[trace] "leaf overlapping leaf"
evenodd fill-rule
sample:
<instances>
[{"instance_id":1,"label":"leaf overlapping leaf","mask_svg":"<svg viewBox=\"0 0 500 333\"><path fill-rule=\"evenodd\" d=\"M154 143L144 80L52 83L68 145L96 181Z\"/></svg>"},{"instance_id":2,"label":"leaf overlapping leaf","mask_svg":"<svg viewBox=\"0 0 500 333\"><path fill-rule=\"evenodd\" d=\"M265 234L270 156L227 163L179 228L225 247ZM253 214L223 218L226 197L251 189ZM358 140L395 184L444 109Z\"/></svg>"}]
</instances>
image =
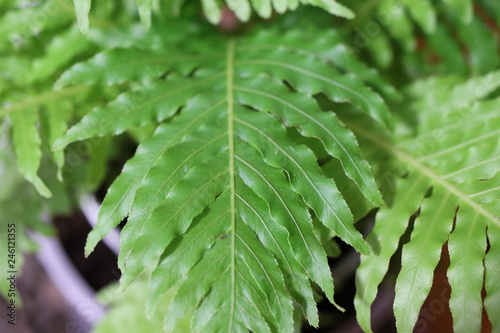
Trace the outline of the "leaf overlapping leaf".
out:
<instances>
[{"instance_id":1,"label":"leaf overlapping leaf","mask_svg":"<svg viewBox=\"0 0 500 333\"><path fill-rule=\"evenodd\" d=\"M99 107L89 113L53 146L60 149L71 142L91 137L121 133L130 128L156 121L161 122L153 136L140 144L134 157L126 163L120 175L110 187L100 210L98 225L89 236L86 252L90 252L98 241L128 215L128 221L122 232L122 243L119 265L123 272L122 281L125 286L147 268L154 267L148 311L153 311L158 296L175 286L179 289L170 306L166 329L173 330L176 322L190 311L195 310L192 327L195 331L236 332L250 330L266 332L289 332L293 330L293 304L298 305L313 325L319 324L311 283L316 283L333 303L334 289L325 251L314 230L313 216L342 239L364 253L369 253L370 249L354 226L351 212L333 180L325 177L312 150L294 141L287 133L286 127L296 127L301 135L320 140L330 156L341 160L345 172L372 202L381 203L381 197L374 183L369 166L361 157L355 137L333 113L322 111L310 95L321 93L338 102L349 101L382 124L391 126L391 119L383 100L355 76L345 76L321 55L285 47L288 39L273 31L244 38L212 40L193 54L176 47L169 49L168 60L144 77L139 89L126 92L105 107ZM125 59L112 50L76 66L63 75L62 84L85 81L96 71L95 79L108 83L126 79L125 75L117 80L114 68L121 62L133 62L134 58ZM283 42L283 48L265 50L258 46L273 39ZM102 63L112 63L115 56L117 60L108 73L102 70ZM135 68L128 72L132 79L138 79ZM204 53L208 54L206 62L198 63ZM168 72L167 79L158 78ZM298 36L290 36L290 43Z\"/></svg>"},{"instance_id":2,"label":"leaf overlapping leaf","mask_svg":"<svg viewBox=\"0 0 500 333\"><path fill-rule=\"evenodd\" d=\"M369 154L378 154L382 150L389 152L393 159L386 169L384 177L395 178L395 192L392 205L381 209L377 215L375 227L367 239L374 250L371 256L363 256L357 274L357 292L355 302L358 320L365 331L370 332L369 309L375 298L375 291L387 271L389 260L398 248L399 240L408 226L411 215L417 214L409 242L403 245L401 268L396 284L396 295L394 307L399 332L412 332L420 310L430 290L435 269L440 259L442 247L447 243L450 259L447 275L451 288L450 309L454 319L455 332L477 332L481 329L482 298L481 293L484 284L487 295L498 295L497 286L491 282L498 269L498 264L490 260L497 249L491 247L487 251L487 238L492 245L500 231L498 198L495 194L499 187L498 155L500 144L498 137L500 122L498 114L499 99L481 100L500 86L500 76L499 71L461 83L456 81L449 89L450 78L432 79L416 84L410 90L413 96L418 97L420 92L427 92L412 105L420 111L414 137L410 137L395 144L373 132L358 127L355 133L365 138ZM491 301L484 304L490 318L494 318L498 313ZM457 96L463 96L460 104L456 104ZM408 130L400 130L400 136L404 137ZM500 329L494 322L494 330ZM486 256L487 264L483 265Z\"/></svg>"}]
</instances>

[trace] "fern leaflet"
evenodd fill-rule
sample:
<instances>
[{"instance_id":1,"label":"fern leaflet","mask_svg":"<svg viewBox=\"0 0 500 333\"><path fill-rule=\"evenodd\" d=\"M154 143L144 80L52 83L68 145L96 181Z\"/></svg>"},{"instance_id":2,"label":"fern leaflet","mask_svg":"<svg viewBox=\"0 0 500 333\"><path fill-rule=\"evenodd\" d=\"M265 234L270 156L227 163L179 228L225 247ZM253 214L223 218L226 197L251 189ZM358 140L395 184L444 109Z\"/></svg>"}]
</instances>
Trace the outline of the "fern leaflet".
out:
<instances>
[{"instance_id":1,"label":"fern leaflet","mask_svg":"<svg viewBox=\"0 0 500 333\"><path fill-rule=\"evenodd\" d=\"M498 138L500 120L498 113L499 99L480 101L500 86L500 72L494 72L484 76L457 83L455 78L431 79L415 84L410 91L416 97L425 90L426 95L421 97L413 105L414 110L420 110L415 136L403 139L409 129L400 131L400 144L396 144L368 130L357 127L354 132L366 140L367 151L371 151L372 158L382 150L390 153L394 159L392 166L387 167L385 175L395 178L395 195L392 204L381 209L377 214L375 227L367 239L374 251L371 256L363 256L357 272L357 292L355 304L359 321L365 331L370 332L369 309L375 297L375 291L386 273L390 259L397 249L400 238L408 226L410 216L417 213L410 241L403 245L401 268L397 281L394 308L399 332L412 332L422 305L432 285L433 274L441 255L441 248L447 243L451 262L448 271L448 279L452 289L450 303L455 332L479 332L481 327L483 276L487 277L485 286L488 300L485 304L490 319L498 315L497 307L492 306L491 297L499 293L497 284L492 282L499 266L491 259L497 249L491 247L487 254L487 237L492 245L500 231L498 196L499 182L498 156L500 145ZM476 93L465 96L460 104L456 105L457 97L471 91ZM450 81L454 81L453 88L449 88ZM495 322L494 330L500 329Z\"/></svg>"}]
</instances>

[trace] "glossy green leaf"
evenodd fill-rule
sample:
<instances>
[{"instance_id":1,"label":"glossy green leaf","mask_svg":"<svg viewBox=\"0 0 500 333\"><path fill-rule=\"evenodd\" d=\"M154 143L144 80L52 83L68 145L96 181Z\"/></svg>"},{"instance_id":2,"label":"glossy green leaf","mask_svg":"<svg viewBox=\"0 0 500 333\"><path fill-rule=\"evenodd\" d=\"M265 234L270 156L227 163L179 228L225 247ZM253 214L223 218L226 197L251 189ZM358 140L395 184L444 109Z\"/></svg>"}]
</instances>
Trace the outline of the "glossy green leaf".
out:
<instances>
[{"instance_id":1,"label":"glossy green leaf","mask_svg":"<svg viewBox=\"0 0 500 333\"><path fill-rule=\"evenodd\" d=\"M496 333L500 331L500 320L498 316L499 312L498 302L498 298L500 295L500 280L497 278L500 271L500 266L498 263L498 259L500 244L499 228L493 227L489 227L488 232L488 239L490 246L490 248L485 258L485 282L486 296L484 300L484 305L493 328L492 332ZM489 192L490 195L499 188Z\"/></svg>"},{"instance_id":2,"label":"glossy green leaf","mask_svg":"<svg viewBox=\"0 0 500 333\"><path fill-rule=\"evenodd\" d=\"M396 187L396 192L402 192L404 195L397 196L394 201L390 206L381 208L377 214L377 222L367 238L367 242L372 246L372 254L368 256L362 256L360 265L357 270L356 277L356 295L354 301L358 322L365 332L371 332L370 314L371 306L375 299L378 287L388 270L390 260L398 248L399 240L405 231L408 225L408 217L417 212L423 197L428 190L429 182L419 175L412 174L406 179L399 180Z\"/></svg>"},{"instance_id":3,"label":"glossy green leaf","mask_svg":"<svg viewBox=\"0 0 500 333\"><path fill-rule=\"evenodd\" d=\"M13 140L14 149L18 162L19 170L23 175L36 189L43 197L51 197L51 192L37 174L41 158L41 141L38 128L37 129L38 115L35 109L29 109L19 110L10 114L10 118L13 126Z\"/></svg>"},{"instance_id":4,"label":"glossy green leaf","mask_svg":"<svg viewBox=\"0 0 500 333\"><path fill-rule=\"evenodd\" d=\"M319 139L329 155L340 160L344 171L372 202L381 203L381 197L372 178L370 168L362 158L355 137L332 112L323 112L308 93L323 92L336 102L349 101L385 125L391 123L388 111L381 98L357 78L344 76L329 62L317 62L313 47L305 54L292 47L278 51L261 48L263 39L269 40L271 34L207 44L187 62L197 70L186 78L175 60L164 62L158 71L171 73L166 79L158 78L142 81L138 89L126 92L106 106L97 108L88 114L53 146L58 149L76 140L119 133L131 128L154 122L161 122L153 135L140 144L134 157L126 163L121 173L109 189L101 207L98 224L89 236L86 251L87 255L106 233L128 216L127 222L121 234L121 252L118 263L123 272L122 285L127 286L143 271L152 267L151 296L147 304L151 316L159 296L178 284L179 290L165 323L167 330L174 330L177 320L194 310L192 325L194 331L241 331L245 329L274 332L291 332L294 326L292 303L297 305L312 325L319 325L311 283L317 284L332 303L334 290L323 238L318 236L309 209L330 232L367 255L371 250L353 225L354 221L350 210L333 180L324 175L313 152L306 146L293 142L285 127L296 127L301 136ZM71 81L102 66L95 58L69 70L64 76ZM116 66L97 75L96 80L104 82L116 75ZM131 68L122 78L138 79L138 69ZM209 62L197 64L204 52L214 57ZM118 50L101 56L108 62ZM309 74L302 76L304 66L311 67ZM258 65L249 67L249 61L262 61ZM207 269L212 264L210 274L198 275ZM282 80L286 80L295 90L289 90ZM290 34L290 45L298 36ZM193 290L193 280L199 281L198 287ZM285 47L288 39L280 36ZM188 52L180 62L190 58ZM326 48L320 43L318 52Z\"/></svg>"},{"instance_id":5,"label":"glossy green leaf","mask_svg":"<svg viewBox=\"0 0 500 333\"><path fill-rule=\"evenodd\" d=\"M454 7L462 21L466 23L470 23L473 17L473 1L469 0L445 0L445 1L450 7Z\"/></svg>"},{"instance_id":6,"label":"glossy green leaf","mask_svg":"<svg viewBox=\"0 0 500 333\"><path fill-rule=\"evenodd\" d=\"M433 188L433 195L439 200L424 200L420 213L415 222L410 241L403 246L403 252L401 262L402 267L396 283L396 294L394 304L394 310L398 332L412 332L418 317L418 313L426 298L432 285L434 271L441 256L441 248L447 240L452 227L453 220L458 202L449 196L443 188Z\"/></svg>"},{"instance_id":7,"label":"glossy green leaf","mask_svg":"<svg viewBox=\"0 0 500 333\"><path fill-rule=\"evenodd\" d=\"M487 248L486 237L492 238L499 229L498 217L500 213L496 191L499 187L498 155L500 144L498 137L500 122L498 114L498 98L481 101L498 86L495 78L498 73L492 73L463 82L455 78L429 79L415 84L409 91L415 100L408 108L420 111L410 131L403 123L398 126L399 140L393 143L375 132L353 123L348 123L365 145L368 161L374 161L384 150L393 160L386 161L391 167L377 178L381 181L386 177L395 178L396 186L393 201L378 212L374 229L367 239L375 255L363 257L357 275L357 294L355 302L359 322L366 331L370 331L370 307L375 297L375 292L387 270L388 261L394 253L410 217L418 210L409 242L403 245L401 268L397 278L394 308L398 332L412 332L421 308L431 288L435 269L440 259L442 246L447 242L451 261L447 274L452 289L450 303L456 332L475 332L481 328L482 296L484 270L483 265ZM498 269L491 259L486 259L486 275ZM492 294L497 292L490 276L486 280ZM456 104L458 96L466 96L464 101ZM474 89L476 94L467 94Z\"/></svg>"}]
</instances>

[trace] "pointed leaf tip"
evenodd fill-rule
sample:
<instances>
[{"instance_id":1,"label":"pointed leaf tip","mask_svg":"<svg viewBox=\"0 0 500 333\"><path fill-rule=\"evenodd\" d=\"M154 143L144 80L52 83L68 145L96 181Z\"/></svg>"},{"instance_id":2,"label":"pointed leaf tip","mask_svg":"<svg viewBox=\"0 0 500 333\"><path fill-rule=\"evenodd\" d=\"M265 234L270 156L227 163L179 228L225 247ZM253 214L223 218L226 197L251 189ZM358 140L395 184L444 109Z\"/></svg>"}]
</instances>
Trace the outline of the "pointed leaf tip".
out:
<instances>
[{"instance_id":1,"label":"pointed leaf tip","mask_svg":"<svg viewBox=\"0 0 500 333\"><path fill-rule=\"evenodd\" d=\"M89 31L89 13L91 5L91 0L73 0L75 7L75 11L78 22L78 25L80 30L83 35L87 35Z\"/></svg>"}]
</instances>

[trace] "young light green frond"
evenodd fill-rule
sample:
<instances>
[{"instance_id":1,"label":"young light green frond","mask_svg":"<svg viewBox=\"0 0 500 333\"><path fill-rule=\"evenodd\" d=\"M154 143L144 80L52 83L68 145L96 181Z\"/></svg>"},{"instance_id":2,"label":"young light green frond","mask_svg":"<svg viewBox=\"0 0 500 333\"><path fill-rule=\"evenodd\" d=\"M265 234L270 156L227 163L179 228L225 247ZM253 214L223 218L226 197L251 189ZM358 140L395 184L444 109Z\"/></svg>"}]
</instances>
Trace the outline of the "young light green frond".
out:
<instances>
[{"instance_id":1,"label":"young light green frond","mask_svg":"<svg viewBox=\"0 0 500 333\"><path fill-rule=\"evenodd\" d=\"M499 229L500 206L498 198L495 194L500 185L498 157L500 149L498 134L500 119L498 115L498 99L477 102L496 87L482 86L483 82L480 78L460 83L443 80L428 82L436 86L435 90L427 89L415 106L422 111L416 121L414 136L394 144L374 132L359 126L351 126L369 151L380 149L391 154L396 161L394 167L399 173L380 176L397 178L393 204L381 209L377 215L375 227L367 239L375 252L375 256L363 258L357 276L358 293L356 297L356 305L363 328L369 332L369 309L375 297L374 291L387 269L379 269L374 262L378 260L378 252L385 253L385 266L397 247L399 239L405 228L404 223L393 239L380 240L380 229L394 221L392 214L399 214L398 203L410 194L417 205L399 218L408 220L418 207L419 210L409 242L403 246L401 269L397 280L394 310L399 332L412 332L422 305L432 285L433 272L441 256L441 249L447 241L451 262L448 271L448 278L452 289L450 307L454 320L454 327L457 332L477 332L481 327L483 272L488 276L488 265L483 269L483 262L487 247L486 230L494 235ZM475 89L478 95L471 102L457 107L451 100L461 90L463 94ZM419 180L420 191L414 192L410 183L402 188L401 176ZM367 274L371 271L381 275L375 279ZM370 161L378 158L373 154L366 154ZM496 291L490 279L490 291L493 295ZM378 239L379 249L371 243ZM418 98L417 90L413 90L413 98ZM495 272L495 264L489 269ZM409 133L402 130L397 133Z\"/></svg>"},{"instance_id":2,"label":"young light green frond","mask_svg":"<svg viewBox=\"0 0 500 333\"><path fill-rule=\"evenodd\" d=\"M15 103L15 104L6 103L6 107L3 108L0 112L0 116L9 115L7 114L18 112L27 109L33 108L37 108L46 103L58 102L62 99L69 97L71 98L87 92L88 88L84 86L75 86L56 91L51 90L44 92L40 93L35 96L28 96L24 101Z\"/></svg>"},{"instance_id":3,"label":"young light green frond","mask_svg":"<svg viewBox=\"0 0 500 333\"><path fill-rule=\"evenodd\" d=\"M347 242L360 252L369 253L369 247L354 226L351 212L333 179L325 176L314 153L308 147L296 143L285 128L297 128L298 135L319 140L331 156L340 160L344 171L372 202L381 203L381 198L367 163L362 158L355 137L332 112L323 112L309 94L324 92L334 101L350 101L382 123L390 123L387 109L381 98L357 79L345 76L335 69L333 61L321 60L326 45L318 42L318 56L311 45L305 53L285 46L295 43L275 33L275 43L284 42L279 52L256 47L259 37L212 41L196 51L183 50L181 44L174 46L184 53L183 59L173 57L163 63L158 57L155 71L147 81L139 73L139 66L133 67L125 74L115 74L118 65L134 64L134 60L149 61L140 52L121 55L118 49L98 56L69 70L61 80L64 84L89 80L96 72L95 80L104 84L140 80L133 90L125 92L114 101L89 113L53 145L59 149L74 141L99 136L121 133L136 126L160 122L154 134L141 143L108 191L99 213L98 224L89 236L86 248L87 256L103 236L128 216L128 220L121 234L121 252L119 258L123 286L130 284L142 271L152 268L151 295L147 303L148 314L153 315L158 297L172 288L179 287L166 320L166 329L173 330L178 319L193 310L192 327L194 331L215 332L243 332L250 330L290 333L294 327L293 304L297 305L312 325L318 326L318 316L311 283L316 283L333 303L334 286L323 244L326 238L319 235L315 223L321 223L327 228L322 230ZM245 62L254 58L276 61L280 66L263 63L261 68L250 68ZM313 64L314 75L299 77L306 63ZM201 61L206 51L208 61ZM313 224L311 213L318 221ZM216 265L208 271L206 265ZM295 88L289 89L282 81Z\"/></svg>"}]
</instances>

